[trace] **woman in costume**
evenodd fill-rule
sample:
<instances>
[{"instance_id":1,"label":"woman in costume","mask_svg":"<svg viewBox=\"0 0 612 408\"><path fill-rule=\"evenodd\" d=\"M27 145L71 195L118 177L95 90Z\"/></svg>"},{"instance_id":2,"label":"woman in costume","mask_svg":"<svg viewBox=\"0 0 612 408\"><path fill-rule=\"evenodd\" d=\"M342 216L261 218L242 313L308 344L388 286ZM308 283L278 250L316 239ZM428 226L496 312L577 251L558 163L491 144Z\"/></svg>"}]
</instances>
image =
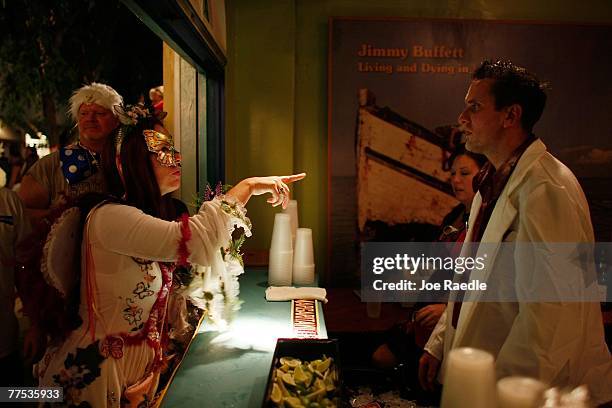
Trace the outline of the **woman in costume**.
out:
<instances>
[{"instance_id":1,"label":"woman in costume","mask_svg":"<svg viewBox=\"0 0 612 408\"><path fill-rule=\"evenodd\" d=\"M259 177L243 180L225 194L203 204L196 215L173 222L175 215L169 194L180 186L180 153L174 149L172 137L148 111L131 107L119 114L123 124L118 131L114 151L102 157L115 157L114 163L104 163L105 175L111 191L123 199L107 199L95 205L83 204L80 209L84 219L81 249L80 300L79 315L83 323L70 333L64 341L48 348L43 358L35 368L41 386L63 386L65 403L71 406L113 407L124 406L147 406L156 391L163 359L162 349L166 336L164 329L168 295L175 266L186 262L211 267L213 279L229 282L221 249L230 242L233 229L241 226L249 236L250 223L245 215L244 206L252 195L271 193L268 203L285 207L288 201L288 184L303 178L305 174L282 177Z\"/></svg>"}]
</instances>

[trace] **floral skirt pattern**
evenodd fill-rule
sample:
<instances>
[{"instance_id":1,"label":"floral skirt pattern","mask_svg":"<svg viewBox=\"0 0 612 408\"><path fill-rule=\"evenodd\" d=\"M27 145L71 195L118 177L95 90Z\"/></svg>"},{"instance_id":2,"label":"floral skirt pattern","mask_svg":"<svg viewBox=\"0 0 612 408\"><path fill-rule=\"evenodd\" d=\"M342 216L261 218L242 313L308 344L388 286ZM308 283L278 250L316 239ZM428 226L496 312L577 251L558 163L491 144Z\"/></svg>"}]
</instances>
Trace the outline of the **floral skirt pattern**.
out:
<instances>
[{"instance_id":1,"label":"floral skirt pattern","mask_svg":"<svg viewBox=\"0 0 612 408\"><path fill-rule=\"evenodd\" d=\"M125 345L114 337L87 343L90 337L74 332L59 348L49 349L43 358L34 368L34 373L39 379L39 386L62 386L64 394L64 406L73 407L147 407L153 397L157 387L159 376L159 370L153 371L155 352L146 342L135 345Z\"/></svg>"}]
</instances>

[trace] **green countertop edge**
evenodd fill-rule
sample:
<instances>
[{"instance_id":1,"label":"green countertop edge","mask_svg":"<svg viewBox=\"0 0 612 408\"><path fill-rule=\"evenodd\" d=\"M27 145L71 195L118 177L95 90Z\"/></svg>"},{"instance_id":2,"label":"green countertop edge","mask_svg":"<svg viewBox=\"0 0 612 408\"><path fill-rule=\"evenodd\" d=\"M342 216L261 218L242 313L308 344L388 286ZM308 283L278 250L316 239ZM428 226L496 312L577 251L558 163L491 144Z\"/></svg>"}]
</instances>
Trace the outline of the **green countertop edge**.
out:
<instances>
[{"instance_id":1,"label":"green countertop edge","mask_svg":"<svg viewBox=\"0 0 612 408\"><path fill-rule=\"evenodd\" d=\"M246 343L235 347L228 347L219 340L225 335L219 332L202 332L196 334L192 340L184 357L181 361L165 391L161 396L157 405L164 408L185 407L260 407L263 399L275 342L268 342L270 347L246 347ZM267 302L264 297L267 286L267 268L248 268L240 278L242 307L234 321L230 326L230 332L236 323L249 329L243 341L248 344L250 337L256 338L260 327L263 331L265 321L288 330L291 326L291 302ZM317 303L320 338L327 338L327 334L321 301ZM266 334L270 337L291 337L286 335ZM208 323L204 322L200 327L204 327Z\"/></svg>"}]
</instances>

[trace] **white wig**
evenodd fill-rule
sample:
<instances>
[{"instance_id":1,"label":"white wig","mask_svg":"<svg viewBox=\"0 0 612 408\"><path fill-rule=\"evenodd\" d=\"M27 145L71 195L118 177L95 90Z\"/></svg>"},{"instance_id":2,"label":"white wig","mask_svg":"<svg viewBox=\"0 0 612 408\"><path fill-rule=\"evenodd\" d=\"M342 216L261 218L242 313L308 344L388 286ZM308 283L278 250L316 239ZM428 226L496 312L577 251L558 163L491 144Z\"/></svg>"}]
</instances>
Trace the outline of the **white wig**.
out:
<instances>
[{"instance_id":1,"label":"white wig","mask_svg":"<svg viewBox=\"0 0 612 408\"><path fill-rule=\"evenodd\" d=\"M85 85L74 92L70 99L70 105L69 110L72 117L75 122L78 120L78 110L83 103L89 104L94 103L110 110L116 116L114 109L114 106L121 105L123 102L123 98L111 87L107 85L94 82L88 85Z\"/></svg>"}]
</instances>

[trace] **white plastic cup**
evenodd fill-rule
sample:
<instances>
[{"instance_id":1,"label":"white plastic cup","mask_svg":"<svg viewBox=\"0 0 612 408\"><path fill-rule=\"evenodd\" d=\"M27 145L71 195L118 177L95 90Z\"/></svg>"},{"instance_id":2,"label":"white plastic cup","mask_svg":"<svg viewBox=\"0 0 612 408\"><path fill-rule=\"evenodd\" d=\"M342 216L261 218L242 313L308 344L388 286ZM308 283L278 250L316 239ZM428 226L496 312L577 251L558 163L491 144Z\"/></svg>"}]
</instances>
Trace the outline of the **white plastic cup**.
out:
<instances>
[{"instance_id":1,"label":"white plastic cup","mask_svg":"<svg viewBox=\"0 0 612 408\"><path fill-rule=\"evenodd\" d=\"M288 214L276 213L269 256L269 272L268 283L272 286L289 286L292 282L292 275L293 255L290 222L290 217Z\"/></svg>"},{"instance_id":2,"label":"white plastic cup","mask_svg":"<svg viewBox=\"0 0 612 408\"><path fill-rule=\"evenodd\" d=\"M297 228L293 264L293 283L295 284L306 285L313 284L315 280L315 270L312 235L312 230L308 228Z\"/></svg>"},{"instance_id":3,"label":"white plastic cup","mask_svg":"<svg viewBox=\"0 0 612 408\"><path fill-rule=\"evenodd\" d=\"M268 283L271 286L290 286L292 283L292 265L293 251L278 251L274 252L270 251Z\"/></svg>"},{"instance_id":4,"label":"white plastic cup","mask_svg":"<svg viewBox=\"0 0 612 408\"><path fill-rule=\"evenodd\" d=\"M296 266L294 262L293 269L293 284L298 285L312 285L315 281L315 266L313 265L305 266L301 265L297 265Z\"/></svg>"},{"instance_id":5,"label":"white plastic cup","mask_svg":"<svg viewBox=\"0 0 612 408\"><path fill-rule=\"evenodd\" d=\"M499 380L497 383L498 404L499 408L539 408L544 400L544 392L547 388L545 384L538 380L529 377L511 376Z\"/></svg>"},{"instance_id":6,"label":"white plastic cup","mask_svg":"<svg viewBox=\"0 0 612 408\"><path fill-rule=\"evenodd\" d=\"M466 347L451 350L448 357L442 395L441 408L461 408L465 407L478 408L497 408L496 386L493 355L485 351L473 348Z\"/></svg>"},{"instance_id":7,"label":"white plastic cup","mask_svg":"<svg viewBox=\"0 0 612 408\"><path fill-rule=\"evenodd\" d=\"M291 231L290 218L289 214L281 213L276 213L275 217L273 230L271 244L271 251L291 251L293 248L291 236Z\"/></svg>"},{"instance_id":8,"label":"white plastic cup","mask_svg":"<svg viewBox=\"0 0 612 408\"><path fill-rule=\"evenodd\" d=\"M298 228L296 236L293 264L293 282L296 284L306 285L314 283L315 277L314 273L315 269L313 249L312 230L308 228Z\"/></svg>"},{"instance_id":9,"label":"white plastic cup","mask_svg":"<svg viewBox=\"0 0 612 408\"><path fill-rule=\"evenodd\" d=\"M298 207L297 200L290 200L286 209L283 210L283 213L290 215L290 220L292 240L295 245L297 230L299 226Z\"/></svg>"}]
</instances>

